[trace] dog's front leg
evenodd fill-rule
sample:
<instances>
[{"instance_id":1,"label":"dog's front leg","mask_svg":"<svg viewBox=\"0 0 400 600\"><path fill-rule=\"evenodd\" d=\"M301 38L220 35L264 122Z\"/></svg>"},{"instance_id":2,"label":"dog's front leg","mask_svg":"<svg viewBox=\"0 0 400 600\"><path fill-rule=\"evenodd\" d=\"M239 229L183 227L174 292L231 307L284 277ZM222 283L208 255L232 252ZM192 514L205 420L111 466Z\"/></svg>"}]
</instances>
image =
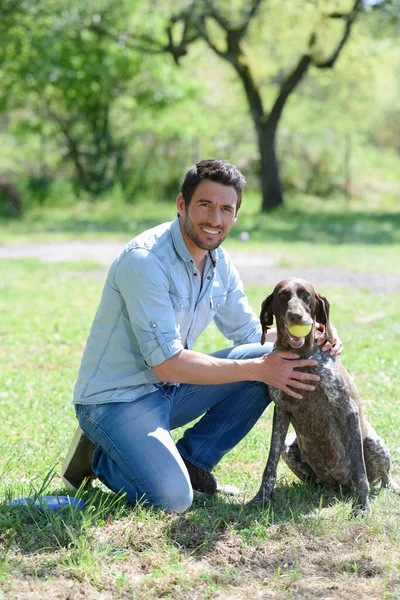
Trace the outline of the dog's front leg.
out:
<instances>
[{"instance_id":1,"label":"dog's front leg","mask_svg":"<svg viewBox=\"0 0 400 600\"><path fill-rule=\"evenodd\" d=\"M352 406L347 416L347 424L350 435L350 449L351 475L352 485L354 489L353 512L355 514L367 515L370 511L369 492L369 485L364 458L363 444L359 414L359 410L356 404L352 402Z\"/></svg>"},{"instance_id":2,"label":"dog's front leg","mask_svg":"<svg viewBox=\"0 0 400 600\"><path fill-rule=\"evenodd\" d=\"M272 496L276 481L277 472L277 468L281 452L283 448L290 422L290 418L288 414L275 405L274 411L272 432L270 449L266 467L263 474L260 489L250 503L255 504L263 504L269 502Z\"/></svg>"}]
</instances>

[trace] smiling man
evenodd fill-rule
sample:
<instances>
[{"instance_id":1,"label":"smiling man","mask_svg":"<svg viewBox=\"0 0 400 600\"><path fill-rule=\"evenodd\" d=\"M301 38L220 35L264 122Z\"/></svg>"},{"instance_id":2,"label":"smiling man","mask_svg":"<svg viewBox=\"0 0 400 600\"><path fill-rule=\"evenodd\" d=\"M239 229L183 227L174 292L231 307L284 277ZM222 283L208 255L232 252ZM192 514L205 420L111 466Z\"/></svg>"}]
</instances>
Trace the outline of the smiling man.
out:
<instances>
[{"instance_id":1,"label":"smiling man","mask_svg":"<svg viewBox=\"0 0 400 600\"><path fill-rule=\"evenodd\" d=\"M74 393L74 402L79 425L64 463L62 473L66 486L76 488L89 483L97 477L114 492L124 491L130 503L140 501L180 513L192 504L193 490L208 493L236 491L218 483L211 471L224 455L244 438L270 402L268 386L272 385L297 398L302 398L298 390L311 390L319 377L297 370L302 367L316 365L315 360L300 360L294 352L272 352L272 343L260 346L261 328L259 320L247 301L239 276L227 252L220 247L238 217L245 180L237 168L222 160L203 160L188 170L177 199L178 217L172 222L150 229L133 239L111 265L83 356ZM208 355L193 350L194 342L212 320L232 345ZM200 417L175 444L170 434L170 430L187 425ZM273 341L275 335L271 330L267 342Z\"/></svg>"}]
</instances>

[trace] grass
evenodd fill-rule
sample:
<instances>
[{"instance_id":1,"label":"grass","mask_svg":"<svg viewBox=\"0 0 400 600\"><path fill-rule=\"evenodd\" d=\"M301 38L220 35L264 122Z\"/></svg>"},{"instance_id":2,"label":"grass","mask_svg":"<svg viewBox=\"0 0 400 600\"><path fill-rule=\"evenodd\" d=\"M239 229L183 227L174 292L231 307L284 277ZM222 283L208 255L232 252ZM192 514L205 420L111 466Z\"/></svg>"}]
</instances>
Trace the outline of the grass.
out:
<instances>
[{"instance_id":1,"label":"grass","mask_svg":"<svg viewBox=\"0 0 400 600\"><path fill-rule=\"evenodd\" d=\"M379 271L383 273L398 273L398 267L394 257L400 253L400 225L399 208L395 201L370 208L357 199L347 204L341 199L322 199L295 195L287 197L285 207L271 214L258 214L260 198L250 192L244 199L238 221L226 242L226 247L233 250L273 254L281 266L322 266L332 264L339 268L347 268L350 263L355 271ZM176 213L174 200L150 203L146 202L124 205L118 199L94 203L80 202L72 206L54 208L36 207L26 212L21 219L0 220L0 239L2 243L17 244L31 242L73 240L116 240L125 241L146 229L175 218ZM241 239L243 232L247 241ZM315 253L316 243L319 249ZM333 260L332 251L335 247Z\"/></svg>"},{"instance_id":2,"label":"grass","mask_svg":"<svg viewBox=\"0 0 400 600\"><path fill-rule=\"evenodd\" d=\"M79 361L102 287L98 265L89 261L78 263L42 263L30 258L0 261L0 421L3 425L0 434L0 599L79 597L112 599L195 598L314 598L399 600L400 596L400 499L386 490L373 494L372 516L362 520L350 517L351 499L347 491L301 485L282 464L273 502L263 510L245 504L256 491L267 455L272 413L269 409L249 435L216 468L218 479L240 486L244 495L234 500L222 497L197 497L191 509L181 516L130 505L104 488L77 494L85 500L84 510L68 507L58 512L8 506L6 502L19 497L66 493L59 475L60 462L67 449L75 426L71 397ZM237 228L251 233L249 242L230 241L230 248L276 255L282 266L295 267L306 262L312 266L345 268L356 271L382 271L399 277L399 227L394 211L346 214L333 205L315 217L311 205L301 213L294 206L273 217L258 217L250 210L241 214ZM384 293L328 287L322 290L332 303L332 318L346 346L343 361L356 380L368 417L389 446L393 460L393 476L400 482L400 448L398 434L400 424L399 335L398 311L400 290ZM20 223L5 222L0 229L1 238L17 245L26 240L51 240L75 237L126 239L140 227L172 216L164 207L157 216L152 207L136 207L136 227L132 227L132 212L104 205L98 211L78 206L68 220L63 210L36 221L31 213ZM213 327L198 340L197 349L207 353L225 342ZM246 290L256 310L269 289L259 285ZM74 217L83 210L82 222L95 225L76 230Z\"/></svg>"}]
</instances>

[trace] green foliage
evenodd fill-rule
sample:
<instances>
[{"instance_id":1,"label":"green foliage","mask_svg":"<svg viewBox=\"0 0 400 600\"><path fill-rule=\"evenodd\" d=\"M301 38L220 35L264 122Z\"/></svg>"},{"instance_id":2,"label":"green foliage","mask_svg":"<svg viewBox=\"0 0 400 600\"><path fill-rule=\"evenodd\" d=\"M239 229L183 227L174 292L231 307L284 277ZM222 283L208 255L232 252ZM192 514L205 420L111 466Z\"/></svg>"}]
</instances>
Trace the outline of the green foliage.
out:
<instances>
[{"instance_id":1,"label":"green foliage","mask_svg":"<svg viewBox=\"0 0 400 600\"><path fill-rule=\"evenodd\" d=\"M137 5L119 0L80 3L63 0L24 3L24 11L18 13L3 33L6 41L0 50L0 90L3 105L10 109L24 108L22 114L17 112L11 130L16 135L34 133L44 139L50 152L54 150L62 154L63 160L73 165L78 188L96 195L113 186L116 181L126 182L128 169L124 164L128 156L134 134L146 134L152 129L152 120L171 105L180 104L189 88L193 94L193 86L187 86L176 71L163 64L160 58L140 55L126 43L124 35L134 19ZM115 38L105 34L102 29L116 32ZM135 155L140 156L140 148L135 148ZM150 156L153 149L150 144L147 152ZM172 135L176 138L177 130L176 124Z\"/></svg>"},{"instance_id":2,"label":"green foliage","mask_svg":"<svg viewBox=\"0 0 400 600\"><path fill-rule=\"evenodd\" d=\"M174 196L187 166L205 156L226 157L245 171L250 187L259 189L260 157L243 87L233 68L197 37L184 49L177 68L168 46L169 17L191 8L193 17L205 8L218 9L234 29L248 13L251 2L151 2L147 0L91 0L87 2L60 0L29 2L6 0L0 8L0 103L4 111L0 119L0 162L23 194L24 205L43 204L70 203L70 192L65 200L59 191L63 184L53 180L73 180L76 198L98 198L118 183L117 192L130 203L145 195L154 198ZM277 138L279 162L285 190L296 190L326 197L344 192L361 198L377 187L384 194L397 194L392 183L399 137L396 126L397 77L400 61L399 51L382 25L390 20L391 3L384 3L360 17L334 70L309 69L308 74L286 104ZM347 11L352 3L342 0L329 2L272 0L260 3L256 17L250 23L240 59L250 70L262 96L266 116L270 112L284 79L308 48L311 31L318 37L313 47L314 61L326 59L332 52L343 28L341 20L328 18L332 11ZM226 48L222 27L211 17L206 23L218 49ZM183 24L177 22L170 32L176 49L183 36ZM389 149L387 173L381 166L383 153Z\"/></svg>"}]
</instances>

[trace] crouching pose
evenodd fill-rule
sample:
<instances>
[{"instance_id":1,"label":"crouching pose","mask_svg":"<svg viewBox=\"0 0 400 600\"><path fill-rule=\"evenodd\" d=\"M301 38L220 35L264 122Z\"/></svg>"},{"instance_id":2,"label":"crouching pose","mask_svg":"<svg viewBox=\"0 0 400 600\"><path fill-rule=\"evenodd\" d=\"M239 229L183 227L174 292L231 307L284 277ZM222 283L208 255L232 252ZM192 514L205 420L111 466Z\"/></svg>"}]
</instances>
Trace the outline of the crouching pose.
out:
<instances>
[{"instance_id":1,"label":"crouching pose","mask_svg":"<svg viewBox=\"0 0 400 600\"><path fill-rule=\"evenodd\" d=\"M76 488L97 478L115 492L123 491L131 504L140 501L174 511L182 512L192 504L193 490L212 494L219 490L234 492L232 488L218 484L211 472L224 455L243 439L253 426L270 402L268 386L273 385L295 398L302 398L298 390L311 390L320 377L298 370L304 367L317 365L315 360L299 359L297 352L272 351L272 343L260 345L262 331L259 319L249 305L238 274L228 254L220 246L237 219L245 181L243 175L226 161L205 160L193 166L187 173L176 201L178 216L172 223L165 223L145 232L133 239L111 265L82 359L74 394L74 403L79 426L63 465L62 475L68 487ZM233 346L207 355L192 350L195 341L212 320ZM190 423L198 417L202 418L187 429L176 445L169 431ZM335 340L323 348L340 353L341 343ZM273 342L275 334L270 331L266 342Z\"/></svg>"}]
</instances>

